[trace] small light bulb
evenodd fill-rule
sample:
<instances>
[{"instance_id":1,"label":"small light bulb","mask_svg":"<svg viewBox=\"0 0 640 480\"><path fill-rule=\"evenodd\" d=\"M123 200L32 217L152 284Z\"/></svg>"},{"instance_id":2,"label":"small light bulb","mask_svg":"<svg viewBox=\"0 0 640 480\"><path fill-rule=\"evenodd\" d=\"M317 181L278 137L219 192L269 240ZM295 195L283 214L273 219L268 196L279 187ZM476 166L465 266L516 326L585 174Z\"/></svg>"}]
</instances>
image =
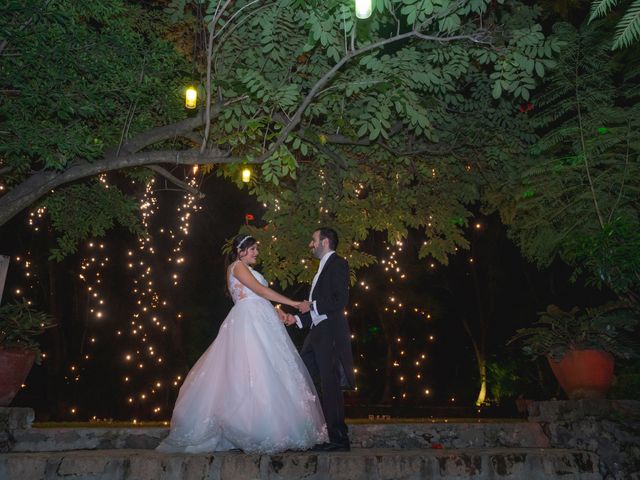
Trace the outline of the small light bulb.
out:
<instances>
[{"instance_id":1,"label":"small light bulb","mask_svg":"<svg viewBox=\"0 0 640 480\"><path fill-rule=\"evenodd\" d=\"M197 101L197 90L193 87L188 87L186 91L185 100L185 104L186 108L191 109L197 108L196 107Z\"/></svg>"},{"instance_id":2,"label":"small light bulb","mask_svg":"<svg viewBox=\"0 0 640 480\"><path fill-rule=\"evenodd\" d=\"M355 13L357 18L362 19L366 19L370 17L372 13L372 0L355 0Z\"/></svg>"}]
</instances>

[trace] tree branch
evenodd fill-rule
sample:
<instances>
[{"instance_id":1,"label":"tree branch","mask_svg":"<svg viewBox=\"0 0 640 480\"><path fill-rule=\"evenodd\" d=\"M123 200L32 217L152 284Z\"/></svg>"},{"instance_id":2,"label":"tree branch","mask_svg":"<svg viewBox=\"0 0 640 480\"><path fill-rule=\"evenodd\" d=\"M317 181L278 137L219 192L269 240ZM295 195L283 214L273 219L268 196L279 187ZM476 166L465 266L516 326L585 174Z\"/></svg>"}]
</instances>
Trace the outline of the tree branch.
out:
<instances>
[{"instance_id":1,"label":"tree branch","mask_svg":"<svg viewBox=\"0 0 640 480\"><path fill-rule=\"evenodd\" d=\"M120 153L134 153L139 151L146 147L162 141L172 139L178 137L184 137L194 141L193 130L202 127L205 123L205 111L199 110L195 116L187 118L171 124L151 129L136 135L124 143L120 149ZM213 106L211 112L212 118L218 116L223 108L248 98L245 96L232 99L222 103L218 103ZM105 151L105 157L117 155L117 147L113 147ZM201 139L199 136L197 143L200 144ZM204 151L202 155L207 155Z\"/></svg>"},{"instance_id":2,"label":"tree branch","mask_svg":"<svg viewBox=\"0 0 640 480\"><path fill-rule=\"evenodd\" d=\"M619 191L614 205L611 209L607 222L610 223L617 208L620 202L625 185L625 183L627 176L629 164L630 146L630 138L631 127L629 121L627 124L628 128L627 133L627 140L625 158L625 167Z\"/></svg>"},{"instance_id":3,"label":"tree branch","mask_svg":"<svg viewBox=\"0 0 640 480\"><path fill-rule=\"evenodd\" d=\"M591 194L599 223L601 229L604 229L604 222L598 202L597 196L591 175L588 156L584 136L584 131L580 103L581 100L579 95L578 88L579 83L578 80L578 62L576 62L575 73L576 78L575 83L576 86L574 91L575 93L577 112L577 116L583 159Z\"/></svg>"},{"instance_id":4,"label":"tree branch","mask_svg":"<svg viewBox=\"0 0 640 480\"><path fill-rule=\"evenodd\" d=\"M158 173L164 177L172 183L187 191L199 199L206 197L201 191L194 187L179 179L172 174L167 170L157 165L148 165L148 168Z\"/></svg>"},{"instance_id":5,"label":"tree branch","mask_svg":"<svg viewBox=\"0 0 640 480\"><path fill-rule=\"evenodd\" d=\"M166 140L189 134L195 129L201 127L204 123L204 115L202 111L198 111L197 115L177 122L172 124L154 128L139 134L124 142L120 150L120 154L129 154L137 152L150 145ZM105 150L105 157L114 156L118 155L118 146Z\"/></svg>"},{"instance_id":6,"label":"tree branch","mask_svg":"<svg viewBox=\"0 0 640 480\"><path fill-rule=\"evenodd\" d=\"M209 25L210 30L207 48L207 61L206 84L205 126L205 130L203 136L202 144L200 150L202 154L205 150L207 145L211 122L212 111L211 110L211 102L212 98L211 91L212 64L213 46L215 35L215 28L217 23L227 8L230 4L232 0L226 0L221 9L219 1L215 12Z\"/></svg>"},{"instance_id":7,"label":"tree branch","mask_svg":"<svg viewBox=\"0 0 640 480\"><path fill-rule=\"evenodd\" d=\"M357 140L351 138L341 134L333 134L325 136L327 143L350 145L359 146L369 146L375 143L375 141L368 140L368 138ZM403 130L403 124L400 120L393 125L389 131L389 136L393 136Z\"/></svg>"},{"instance_id":8,"label":"tree branch","mask_svg":"<svg viewBox=\"0 0 640 480\"><path fill-rule=\"evenodd\" d=\"M229 153L215 149L211 149L202 154L197 150L175 151L160 151L144 152L121 156L110 155L92 163L86 162L77 162L62 172L46 170L35 173L26 180L13 188L0 198L0 226L3 225L21 211L54 189L61 185L110 171L160 163L194 165L233 163L241 160L236 157L232 157Z\"/></svg>"},{"instance_id":9,"label":"tree branch","mask_svg":"<svg viewBox=\"0 0 640 480\"><path fill-rule=\"evenodd\" d=\"M477 43L484 42L487 35L486 31L482 31L467 35L458 35L447 37L442 37L423 34L417 31L413 30L412 31L397 35L371 44L356 50L351 51L338 62L324 75L319 79L306 96L292 117L291 120L280 133L276 140L269 149L250 163L262 163L274 153L286 140L288 136L301 121L302 115L317 94L347 62L356 57L389 44L415 37L416 38L444 43L460 40L467 40Z\"/></svg>"},{"instance_id":10,"label":"tree branch","mask_svg":"<svg viewBox=\"0 0 640 480\"><path fill-rule=\"evenodd\" d=\"M93 162L80 161L72 164L64 171L42 170L33 174L23 182L15 186L0 198L0 227L17 214L58 186L109 171L126 168L162 163L169 163L190 165L199 164L219 164L240 162L239 158L231 156L230 153L216 148L210 149L202 153L196 150L178 150L138 152L146 147L162 141L180 137L184 137L197 143L201 142L201 137L195 135L194 130L204 125L204 111L199 111L196 115L169 125L158 127L136 135L121 145L112 147L106 150L103 158ZM216 104L212 111L212 115L218 116L224 107L245 100L246 95ZM6 172L8 167L3 167L2 173Z\"/></svg>"}]
</instances>

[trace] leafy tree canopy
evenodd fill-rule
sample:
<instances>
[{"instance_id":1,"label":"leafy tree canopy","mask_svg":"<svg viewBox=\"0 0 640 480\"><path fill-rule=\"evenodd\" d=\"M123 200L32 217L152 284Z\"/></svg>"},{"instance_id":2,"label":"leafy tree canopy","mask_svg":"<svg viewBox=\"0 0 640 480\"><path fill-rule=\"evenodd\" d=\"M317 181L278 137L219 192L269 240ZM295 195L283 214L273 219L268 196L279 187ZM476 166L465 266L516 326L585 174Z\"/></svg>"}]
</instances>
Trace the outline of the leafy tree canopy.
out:
<instances>
[{"instance_id":1,"label":"leafy tree canopy","mask_svg":"<svg viewBox=\"0 0 640 480\"><path fill-rule=\"evenodd\" d=\"M265 229L252 229L269 252L266 268L285 285L310 274L296 259L303 255L310 231L321 224L332 224L343 236L342 249L356 268L374 261L356 247L369 231L386 231L393 240L413 228L426 234L421 254L446 263L448 255L468 245L462 233L470 215L467 205L478 200L485 181L535 138L517 110L554 62L552 58L562 45L557 37L545 38L537 21L539 11L520 2L376 0L374 16L364 21L355 19L351 2L282 0L271 2L172 1L166 12L183 28L195 28L194 58L201 76L200 95L206 107L189 118L177 110L177 83L184 79L184 68L172 48L158 36L170 37L157 16L115 0L106 0L75 8L67 2L36 2L40 10L9 4L19 15L3 16L6 48L20 55L3 57L5 89L17 91L2 104L3 134L8 138L0 158L7 193L0 197L1 224L55 188L64 196L64 184L113 170L160 163L207 164L205 170L236 179L243 164L254 164L253 194L267 206ZM129 218L118 208L113 217ZM75 228L73 221L57 223ZM31 77L36 85L25 87Z\"/></svg>"},{"instance_id":2,"label":"leafy tree canopy","mask_svg":"<svg viewBox=\"0 0 640 480\"><path fill-rule=\"evenodd\" d=\"M0 11L2 39L0 45L2 102L0 106L0 160L1 188L10 192L0 199L4 214L13 210L12 188L21 186L27 205L39 198L32 190L36 178L41 189L56 187L55 177L67 174L82 163L95 166L95 174L107 170L99 167L107 146L118 146L123 139L162 123L183 117L179 89L186 72L185 60L177 54L173 45L161 37L164 16L117 0L108 0L86 3L47 0L30 2L10 1ZM93 185L61 187L45 201L54 220L53 224L62 236L57 256L74 251L76 242L89 234L101 235L116 222L138 231L138 224L133 199L115 188L109 189L95 177L87 181Z\"/></svg>"},{"instance_id":3,"label":"leafy tree canopy","mask_svg":"<svg viewBox=\"0 0 640 480\"><path fill-rule=\"evenodd\" d=\"M366 22L356 21L349 2L282 2L254 10L222 35L220 50L213 50L212 61L215 66L217 94L223 98L244 98L222 111L219 120L211 123L211 138L228 148L242 161L218 171L236 180L242 163L262 162L250 190L267 206L267 229L251 229L269 251L266 262L271 274L286 285L310 273L297 259L304 255L309 233L320 224L334 225L345 239L342 250L357 268L374 260L358 250L358 244L371 230L386 231L393 240L406 235L409 228L425 232L426 239L420 253L446 263L448 255L468 245L463 233L470 213L465 206L477 200L485 179L482 171L497 168L532 138L516 115L519 103L528 99L537 79L553 66L552 57L561 45L556 38L545 38L535 20L539 12L520 4L492 10L489 2L378 2L376 13ZM179 19L191 10L173 11Z\"/></svg>"},{"instance_id":4,"label":"leafy tree canopy","mask_svg":"<svg viewBox=\"0 0 640 480\"><path fill-rule=\"evenodd\" d=\"M525 255L540 266L546 266L558 255L575 268L575 274L586 273L590 283L608 286L620 296L633 298L637 303L640 289L640 218L638 208L640 185L640 111L638 101L640 72L636 55L629 55L624 62L617 60L610 51L610 43L601 31L588 26L578 30L566 24L557 24L556 30L567 42L556 67L543 83L532 120L533 127L541 134L529 153L518 163L505 164L504 184L493 183L488 199L501 210L503 220Z\"/></svg>"},{"instance_id":5,"label":"leafy tree canopy","mask_svg":"<svg viewBox=\"0 0 640 480\"><path fill-rule=\"evenodd\" d=\"M617 24L612 50L628 47L632 44L640 40L640 0L634 0L628 3L627 7ZM591 6L591 11L589 19L590 22L597 18L609 14L619 2L618 0L593 0Z\"/></svg>"}]
</instances>

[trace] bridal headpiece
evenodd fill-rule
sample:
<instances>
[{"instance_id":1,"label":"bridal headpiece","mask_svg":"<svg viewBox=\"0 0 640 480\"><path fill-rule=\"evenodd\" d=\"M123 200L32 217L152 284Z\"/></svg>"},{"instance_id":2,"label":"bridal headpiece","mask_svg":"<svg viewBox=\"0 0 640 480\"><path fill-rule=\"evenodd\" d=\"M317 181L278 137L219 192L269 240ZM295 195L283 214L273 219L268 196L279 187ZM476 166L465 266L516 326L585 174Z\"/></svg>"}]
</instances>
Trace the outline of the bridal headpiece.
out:
<instances>
[{"instance_id":1,"label":"bridal headpiece","mask_svg":"<svg viewBox=\"0 0 640 480\"><path fill-rule=\"evenodd\" d=\"M239 242L237 248L240 250L245 241L253 237L249 236L251 235L247 235Z\"/></svg>"}]
</instances>

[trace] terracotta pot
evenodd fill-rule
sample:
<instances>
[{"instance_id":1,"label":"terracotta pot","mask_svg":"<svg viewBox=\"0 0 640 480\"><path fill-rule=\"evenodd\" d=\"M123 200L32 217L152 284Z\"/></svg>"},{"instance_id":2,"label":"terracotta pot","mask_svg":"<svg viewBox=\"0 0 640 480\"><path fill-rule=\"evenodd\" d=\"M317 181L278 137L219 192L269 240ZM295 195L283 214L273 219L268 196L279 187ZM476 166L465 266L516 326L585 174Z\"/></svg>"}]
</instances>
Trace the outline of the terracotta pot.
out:
<instances>
[{"instance_id":1,"label":"terracotta pot","mask_svg":"<svg viewBox=\"0 0 640 480\"><path fill-rule=\"evenodd\" d=\"M8 406L20 389L32 367L35 359L36 353L31 350L6 348L0 348L0 406Z\"/></svg>"},{"instance_id":2,"label":"terracotta pot","mask_svg":"<svg viewBox=\"0 0 640 480\"><path fill-rule=\"evenodd\" d=\"M559 362L547 357L552 370L561 387L570 399L599 398L604 398L612 385L614 368L614 358L610 353L599 350L569 350Z\"/></svg>"}]
</instances>

